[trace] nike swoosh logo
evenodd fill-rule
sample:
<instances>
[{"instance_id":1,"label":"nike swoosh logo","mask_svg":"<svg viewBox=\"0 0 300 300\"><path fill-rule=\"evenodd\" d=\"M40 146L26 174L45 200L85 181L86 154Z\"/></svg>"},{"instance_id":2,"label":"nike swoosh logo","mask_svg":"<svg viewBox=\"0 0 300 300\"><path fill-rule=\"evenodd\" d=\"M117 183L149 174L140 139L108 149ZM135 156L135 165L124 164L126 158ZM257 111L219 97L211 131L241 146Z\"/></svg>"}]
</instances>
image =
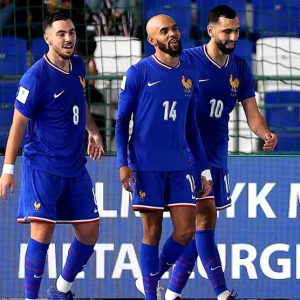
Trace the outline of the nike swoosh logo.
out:
<instances>
[{"instance_id":1,"label":"nike swoosh logo","mask_svg":"<svg viewBox=\"0 0 300 300\"><path fill-rule=\"evenodd\" d=\"M61 92L57 94L58 93L54 93L54 97L55 99L61 96L64 92L64 90L61 91Z\"/></svg>"},{"instance_id":2,"label":"nike swoosh logo","mask_svg":"<svg viewBox=\"0 0 300 300\"><path fill-rule=\"evenodd\" d=\"M199 82L205 82L211 80L209 79L200 79Z\"/></svg>"},{"instance_id":3,"label":"nike swoosh logo","mask_svg":"<svg viewBox=\"0 0 300 300\"><path fill-rule=\"evenodd\" d=\"M94 213L97 213L98 211L99 210L95 208L94 211Z\"/></svg>"},{"instance_id":4,"label":"nike swoosh logo","mask_svg":"<svg viewBox=\"0 0 300 300\"><path fill-rule=\"evenodd\" d=\"M166 265L171 266L173 266L173 263L170 263L166 262Z\"/></svg>"},{"instance_id":5,"label":"nike swoosh logo","mask_svg":"<svg viewBox=\"0 0 300 300\"><path fill-rule=\"evenodd\" d=\"M159 272L155 272L157 273L151 273L148 275L152 276L155 276L159 274Z\"/></svg>"},{"instance_id":6,"label":"nike swoosh logo","mask_svg":"<svg viewBox=\"0 0 300 300\"><path fill-rule=\"evenodd\" d=\"M42 275L38 275L34 274L34 278L42 278L44 276Z\"/></svg>"},{"instance_id":7,"label":"nike swoosh logo","mask_svg":"<svg viewBox=\"0 0 300 300\"><path fill-rule=\"evenodd\" d=\"M152 84L149 80L148 85L148 87L150 87L161 82L161 81L152 82Z\"/></svg>"},{"instance_id":8,"label":"nike swoosh logo","mask_svg":"<svg viewBox=\"0 0 300 300\"><path fill-rule=\"evenodd\" d=\"M218 267L210 268L211 271L213 271L217 269L222 267L220 266L216 266Z\"/></svg>"}]
</instances>

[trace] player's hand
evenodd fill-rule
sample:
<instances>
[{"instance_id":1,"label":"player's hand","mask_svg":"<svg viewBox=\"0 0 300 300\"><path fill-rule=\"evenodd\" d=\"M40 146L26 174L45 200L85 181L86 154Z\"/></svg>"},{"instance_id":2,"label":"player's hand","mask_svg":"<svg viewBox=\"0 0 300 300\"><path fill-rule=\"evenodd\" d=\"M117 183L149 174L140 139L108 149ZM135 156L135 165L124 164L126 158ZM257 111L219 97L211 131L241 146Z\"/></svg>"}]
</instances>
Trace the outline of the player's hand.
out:
<instances>
[{"instance_id":1,"label":"player's hand","mask_svg":"<svg viewBox=\"0 0 300 300\"><path fill-rule=\"evenodd\" d=\"M273 151L276 146L278 139L276 134L269 132L271 133L266 133L263 138L265 142L263 146L263 150L267 152L269 152Z\"/></svg>"},{"instance_id":2,"label":"player's hand","mask_svg":"<svg viewBox=\"0 0 300 300\"><path fill-rule=\"evenodd\" d=\"M125 190L130 191L128 192L134 193L135 191L131 188L130 183L130 182L134 184L136 183L136 181L133 174L132 170L128 166L124 166L119 169L119 171L120 179Z\"/></svg>"},{"instance_id":3,"label":"player's hand","mask_svg":"<svg viewBox=\"0 0 300 300\"><path fill-rule=\"evenodd\" d=\"M14 190L14 176L9 174L3 174L0 179L0 196L3 200L7 200L7 190L9 190L11 195L13 194Z\"/></svg>"},{"instance_id":4,"label":"player's hand","mask_svg":"<svg viewBox=\"0 0 300 300\"><path fill-rule=\"evenodd\" d=\"M88 147L87 152L91 159L92 158L93 160L100 159L105 152L104 149L103 142L102 138L99 132L97 132L93 134L91 133L89 133L88 142Z\"/></svg>"},{"instance_id":5,"label":"player's hand","mask_svg":"<svg viewBox=\"0 0 300 300\"><path fill-rule=\"evenodd\" d=\"M198 193L197 198L202 198L207 196L211 193L213 184L210 170L208 169L203 171L202 170L201 177L201 181L202 189L200 193Z\"/></svg>"},{"instance_id":6,"label":"player's hand","mask_svg":"<svg viewBox=\"0 0 300 300\"><path fill-rule=\"evenodd\" d=\"M197 198L202 198L207 196L211 193L213 184L212 180L208 180L203 176L201 176L201 180L202 188L201 192L197 195Z\"/></svg>"}]
</instances>

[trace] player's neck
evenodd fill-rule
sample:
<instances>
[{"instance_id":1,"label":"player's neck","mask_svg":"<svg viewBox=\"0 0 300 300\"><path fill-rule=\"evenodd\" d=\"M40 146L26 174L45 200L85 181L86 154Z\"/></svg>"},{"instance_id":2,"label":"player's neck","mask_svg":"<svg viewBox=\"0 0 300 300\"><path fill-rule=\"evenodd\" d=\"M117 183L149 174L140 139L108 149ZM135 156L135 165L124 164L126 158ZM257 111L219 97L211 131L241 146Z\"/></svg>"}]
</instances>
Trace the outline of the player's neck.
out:
<instances>
[{"instance_id":1,"label":"player's neck","mask_svg":"<svg viewBox=\"0 0 300 300\"><path fill-rule=\"evenodd\" d=\"M155 54L154 54L157 59L163 63L171 67L175 67L177 66L179 62L179 58L178 56L174 57L166 53L160 51L156 51Z\"/></svg>"},{"instance_id":2,"label":"player's neck","mask_svg":"<svg viewBox=\"0 0 300 300\"><path fill-rule=\"evenodd\" d=\"M227 61L228 57L228 54L225 54L219 50L217 46L211 41L206 45L206 49L207 53L212 60L217 63L220 67L224 66Z\"/></svg>"},{"instance_id":3,"label":"player's neck","mask_svg":"<svg viewBox=\"0 0 300 300\"><path fill-rule=\"evenodd\" d=\"M53 52L48 52L47 55L47 57L50 61L53 64L57 67L63 70L63 71L70 72L70 61L69 59L65 59L57 55L52 53Z\"/></svg>"}]
</instances>

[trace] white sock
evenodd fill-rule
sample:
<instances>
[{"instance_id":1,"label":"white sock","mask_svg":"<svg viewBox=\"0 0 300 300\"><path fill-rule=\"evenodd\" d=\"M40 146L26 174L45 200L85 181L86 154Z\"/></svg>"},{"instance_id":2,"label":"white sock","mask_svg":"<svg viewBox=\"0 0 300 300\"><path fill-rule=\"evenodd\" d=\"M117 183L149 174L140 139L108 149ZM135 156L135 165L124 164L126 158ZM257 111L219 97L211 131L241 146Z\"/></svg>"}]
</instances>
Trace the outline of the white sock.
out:
<instances>
[{"instance_id":1,"label":"white sock","mask_svg":"<svg viewBox=\"0 0 300 300\"><path fill-rule=\"evenodd\" d=\"M175 297L181 297L181 294L176 293L168 289L167 288L165 295L165 300L172 300L177 298Z\"/></svg>"},{"instance_id":2,"label":"white sock","mask_svg":"<svg viewBox=\"0 0 300 300\"><path fill-rule=\"evenodd\" d=\"M223 292L217 296L217 300L226 300L227 298L230 294L231 293L227 290Z\"/></svg>"},{"instance_id":3,"label":"white sock","mask_svg":"<svg viewBox=\"0 0 300 300\"><path fill-rule=\"evenodd\" d=\"M71 287L73 283L71 283L67 281L60 275L58 279L57 278L56 287L59 292L61 292L66 293L71 290Z\"/></svg>"}]
</instances>

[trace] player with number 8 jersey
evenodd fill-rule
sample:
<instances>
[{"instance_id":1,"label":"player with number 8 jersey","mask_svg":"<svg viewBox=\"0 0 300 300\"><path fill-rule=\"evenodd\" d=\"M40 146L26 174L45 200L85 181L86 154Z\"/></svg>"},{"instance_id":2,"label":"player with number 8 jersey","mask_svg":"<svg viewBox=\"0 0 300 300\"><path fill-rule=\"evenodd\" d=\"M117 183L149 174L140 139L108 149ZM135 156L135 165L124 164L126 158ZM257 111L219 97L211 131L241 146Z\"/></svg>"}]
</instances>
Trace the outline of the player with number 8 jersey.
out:
<instances>
[{"instance_id":1,"label":"player with number 8 jersey","mask_svg":"<svg viewBox=\"0 0 300 300\"><path fill-rule=\"evenodd\" d=\"M86 161L84 154L84 138L86 122L85 75L85 65L79 56L73 56L69 61L71 70L67 72L54 65L46 55L30 68L23 76L20 81L18 94L15 106L17 110L25 116L30 119L28 124L23 151L23 159L30 166L35 169L45 171L58 176L68 177L72 177L78 173L83 167Z\"/></svg>"},{"instance_id":2,"label":"player with number 8 jersey","mask_svg":"<svg viewBox=\"0 0 300 300\"><path fill-rule=\"evenodd\" d=\"M92 159L100 159L104 152L102 138L87 105L85 91L85 66L80 57L74 54L76 42L76 30L74 24L68 15L60 11L54 11L45 18L44 25L44 38L49 48L48 52L38 61L22 76L16 98L14 115L7 143L3 169L0 181L0 196L7 201L8 190L12 194L14 187L14 166L24 133L26 128L25 142L23 147L22 168L22 175L19 206L17 221L21 223L30 223L30 236L25 256L25 274L24 279L25 299L38 299L40 286L43 275L47 253L55 227L56 223L65 223L72 224L75 236L69 249L65 264L55 286L51 286L47 291L48 297L52 299L73 299L71 287L78 273L82 271L92 254L99 234L99 214L93 191L93 184L85 166L85 128L88 133L88 153Z\"/></svg>"}]
</instances>

